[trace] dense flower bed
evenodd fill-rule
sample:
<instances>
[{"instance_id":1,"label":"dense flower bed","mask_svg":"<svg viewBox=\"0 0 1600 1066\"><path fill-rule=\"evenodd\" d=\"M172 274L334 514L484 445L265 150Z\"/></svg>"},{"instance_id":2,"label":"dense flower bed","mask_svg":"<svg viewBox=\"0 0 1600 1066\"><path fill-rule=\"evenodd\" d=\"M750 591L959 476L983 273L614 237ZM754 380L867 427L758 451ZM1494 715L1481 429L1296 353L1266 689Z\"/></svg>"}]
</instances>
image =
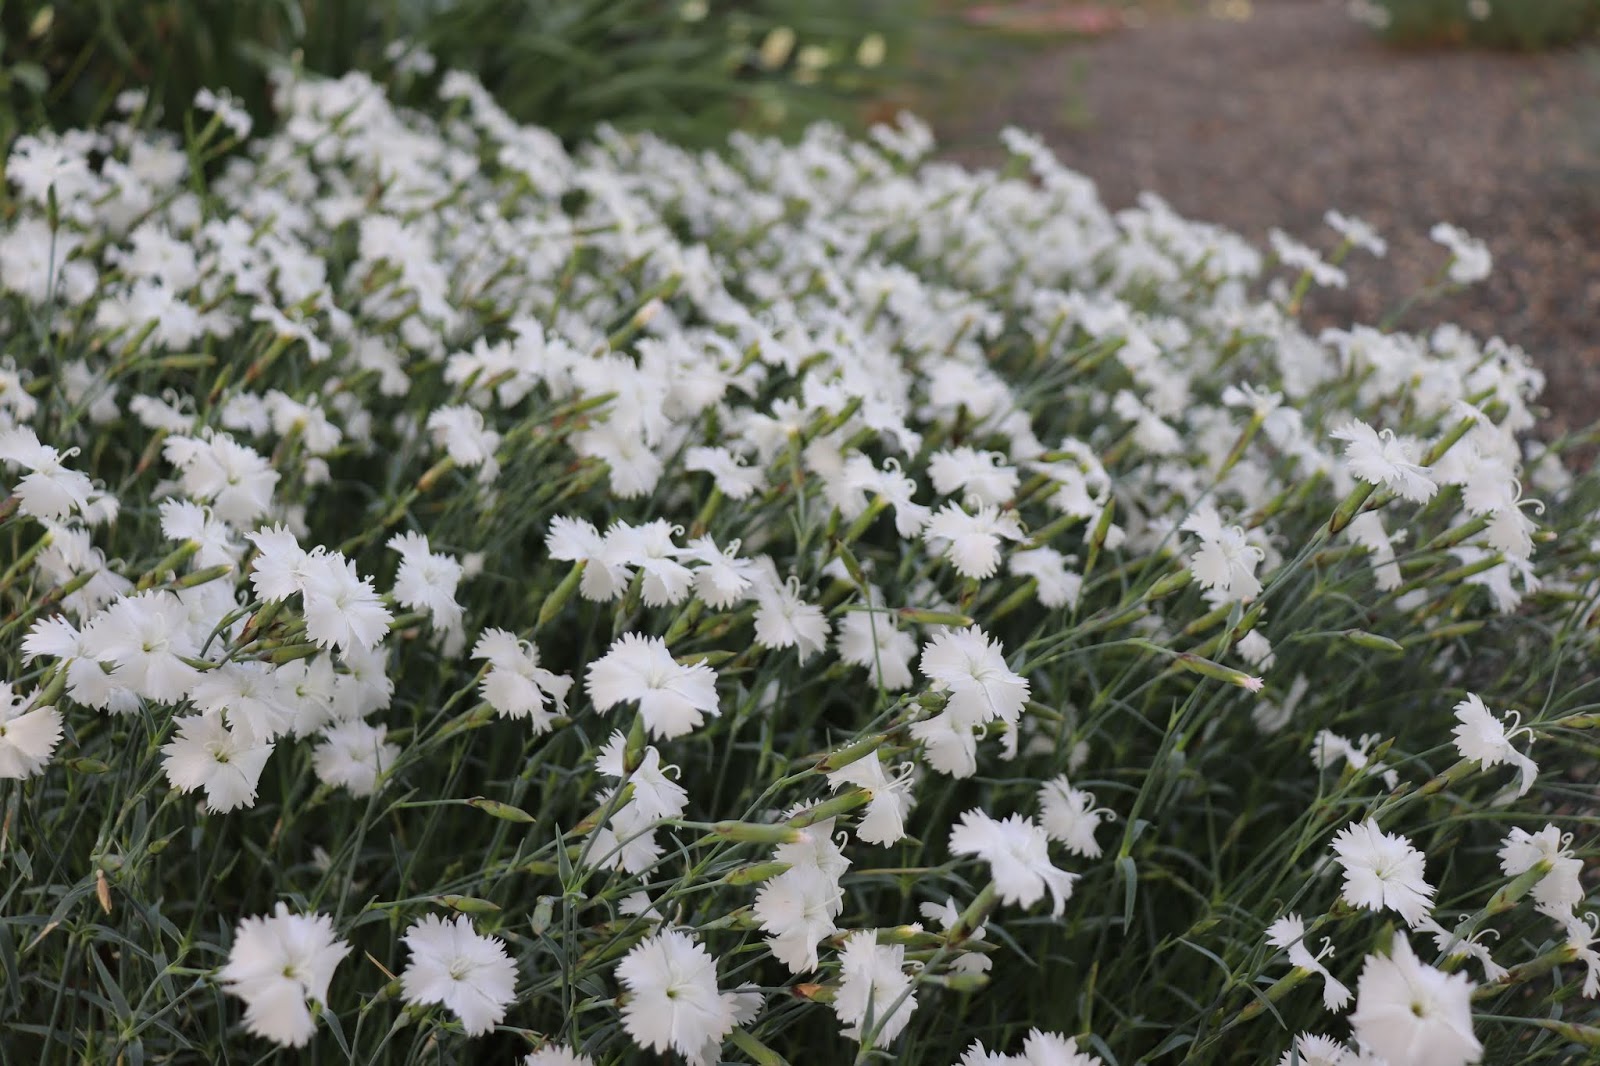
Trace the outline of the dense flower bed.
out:
<instances>
[{"instance_id":1,"label":"dense flower bed","mask_svg":"<svg viewBox=\"0 0 1600 1066\"><path fill-rule=\"evenodd\" d=\"M281 85L282 130L259 138L225 97L206 96L187 145L126 123L19 140L7 164L0 418L4 481L0 715L0 1022L8 1045L100 1061L221 1060L310 1045L351 1061L617 1062L668 1051L686 1060L981 1063L1557 1061L1594 1042L1600 963L1584 871L1594 817L1595 490L1561 465L1569 441L1537 443L1539 375L1518 348L1446 327L1420 337L1363 325L1311 335L1299 310L1383 240L1333 213L1327 253L1276 234L1270 257L1153 199L1115 215L1030 137L1009 131L1004 175L930 161L927 130L909 119L858 142L821 127L792 147L735 135L723 156L605 132L578 152L508 119L469 76L449 75L439 120L398 110L364 77ZM1480 243L1442 226L1440 286L1472 283L1491 268Z\"/></svg>"}]
</instances>

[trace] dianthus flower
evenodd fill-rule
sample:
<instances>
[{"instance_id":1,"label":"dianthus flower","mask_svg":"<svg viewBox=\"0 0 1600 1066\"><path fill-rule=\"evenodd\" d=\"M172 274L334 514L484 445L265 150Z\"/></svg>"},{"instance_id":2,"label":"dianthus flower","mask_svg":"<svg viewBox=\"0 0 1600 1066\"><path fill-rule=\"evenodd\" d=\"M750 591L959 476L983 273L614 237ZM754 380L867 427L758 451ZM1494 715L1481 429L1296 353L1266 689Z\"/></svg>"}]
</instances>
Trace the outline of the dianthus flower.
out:
<instances>
[{"instance_id":1,"label":"dianthus flower","mask_svg":"<svg viewBox=\"0 0 1600 1066\"><path fill-rule=\"evenodd\" d=\"M440 1004L458 1017L469 1037L484 1034L502 1019L514 997L516 967L500 939L477 934L465 914L448 921L429 914L410 927L403 938L410 952L410 961L401 975L402 998L408 1003L421 1005Z\"/></svg>"},{"instance_id":2,"label":"dianthus flower","mask_svg":"<svg viewBox=\"0 0 1600 1066\"><path fill-rule=\"evenodd\" d=\"M950 849L954 854L976 856L988 863L1000 900L1029 907L1048 891L1052 898L1052 916L1060 916L1078 875L1059 870L1051 864L1048 853L1048 837L1042 828L1019 814L997 821L979 808L964 813L950 835Z\"/></svg>"},{"instance_id":3,"label":"dianthus flower","mask_svg":"<svg viewBox=\"0 0 1600 1066\"><path fill-rule=\"evenodd\" d=\"M272 916L246 917L239 922L227 963L216 975L227 992L245 1001L247 1030L283 1046L304 1047L315 1033L315 1023L307 1002L325 1003L333 971L352 948L336 935L331 917L324 915L293 915L281 901Z\"/></svg>"},{"instance_id":4,"label":"dianthus flower","mask_svg":"<svg viewBox=\"0 0 1600 1066\"><path fill-rule=\"evenodd\" d=\"M616 640L606 654L588 666L587 689L596 709L603 714L619 703L636 701L651 738L670 739L689 733L703 722L705 715L718 716L715 672L706 664L682 665L674 660L662 639L629 633Z\"/></svg>"}]
</instances>

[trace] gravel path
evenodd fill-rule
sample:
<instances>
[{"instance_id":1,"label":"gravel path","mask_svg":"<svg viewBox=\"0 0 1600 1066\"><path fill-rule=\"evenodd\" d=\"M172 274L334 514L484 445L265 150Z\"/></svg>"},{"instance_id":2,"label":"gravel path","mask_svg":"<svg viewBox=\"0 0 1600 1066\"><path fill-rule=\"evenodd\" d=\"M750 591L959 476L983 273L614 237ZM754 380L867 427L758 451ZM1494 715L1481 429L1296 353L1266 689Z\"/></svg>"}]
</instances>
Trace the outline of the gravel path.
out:
<instances>
[{"instance_id":1,"label":"gravel path","mask_svg":"<svg viewBox=\"0 0 1600 1066\"><path fill-rule=\"evenodd\" d=\"M1144 188L1158 192L1184 214L1228 225L1261 242L1273 225L1325 247L1332 242L1320 219L1328 206L1366 218L1390 239L1387 260L1351 259L1352 290L1319 296L1312 310L1321 321L1376 320L1433 277L1443 257L1425 234L1434 221L1452 221L1488 242L1497 264L1491 281L1408 316L1409 328L1446 318L1522 345L1543 364L1551 381L1546 399L1562 426L1600 418L1600 57L1575 51L1534 56L1462 51L1400 51L1385 46L1345 16L1343 0L1256 0L1247 20L1172 15L1092 41L1010 42L990 38L959 82L962 95L935 110L934 124L949 152L968 161L994 162L993 131L1010 122L1043 134L1065 162L1095 178L1109 203L1122 207Z\"/></svg>"}]
</instances>

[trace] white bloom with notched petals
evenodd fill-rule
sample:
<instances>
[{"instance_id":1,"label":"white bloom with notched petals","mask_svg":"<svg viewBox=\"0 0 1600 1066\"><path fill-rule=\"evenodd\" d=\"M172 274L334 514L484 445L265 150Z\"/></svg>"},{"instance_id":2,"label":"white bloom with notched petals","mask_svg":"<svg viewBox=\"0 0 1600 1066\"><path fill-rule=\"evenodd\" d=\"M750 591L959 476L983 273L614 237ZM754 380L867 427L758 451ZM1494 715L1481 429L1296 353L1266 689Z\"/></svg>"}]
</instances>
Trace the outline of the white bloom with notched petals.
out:
<instances>
[{"instance_id":1,"label":"white bloom with notched petals","mask_svg":"<svg viewBox=\"0 0 1600 1066\"><path fill-rule=\"evenodd\" d=\"M351 951L350 945L338 937L328 915L295 915L280 901L272 915L243 918L236 929L228 961L216 974L226 992L246 1001L245 1027L252 1033L285 1047L304 1047L315 1033L315 1022L308 1003L326 1004L328 986L336 967Z\"/></svg>"},{"instance_id":2,"label":"white bloom with notched petals","mask_svg":"<svg viewBox=\"0 0 1600 1066\"><path fill-rule=\"evenodd\" d=\"M875 681L887 691L901 691L912 686L914 680L910 664L917 654L917 645L914 637L898 628L891 612L863 610L848 612L840 622L835 637L837 653L842 661L871 670Z\"/></svg>"},{"instance_id":3,"label":"white bloom with notched petals","mask_svg":"<svg viewBox=\"0 0 1600 1066\"><path fill-rule=\"evenodd\" d=\"M1426 469L1416 463L1415 442L1398 436L1388 428L1379 431L1358 420L1351 420L1329 433L1334 439L1346 441L1345 458L1351 472L1358 480L1387 488L1402 498L1412 502L1425 503L1433 497L1438 487Z\"/></svg>"},{"instance_id":4,"label":"white bloom with notched petals","mask_svg":"<svg viewBox=\"0 0 1600 1066\"><path fill-rule=\"evenodd\" d=\"M1447 974L1419 961L1404 934L1396 935L1389 955L1368 955L1358 982L1356 1008L1349 1017L1357 1040L1389 1063L1403 1063L1409 1066L1466 1066L1480 1061L1483 1049L1473 1032L1471 995L1475 986L1462 974Z\"/></svg>"},{"instance_id":5,"label":"white bloom with notched petals","mask_svg":"<svg viewBox=\"0 0 1600 1066\"><path fill-rule=\"evenodd\" d=\"M24 426L0 432L0 463L23 467L29 471L9 489L18 498L20 513L52 521L60 521L75 511L84 512L89 506L93 485L88 476L65 465L65 461L78 454L76 447L60 453L56 448L41 443L33 430Z\"/></svg>"},{"instance_id":6,"label":"white bloom with notched petals","mask_svg":"<svg viewBox=\"0 0 1600 1066\"><path fill-rule=\"evenodd\" d=\"M163 456L180 471L180 483L185 493L194 500L210 503L217 517L237 527L246 527L271 509L273 491L281 476L267 460L248 446L239 444L228 434L214 433L203 437L169 436L163 444Z\"/></svg>"},{"instance_id":7,"label":"white bloom with notched petals","mask_svg":"<svg viewBox=\"0 0 1600 1066\"><path fill-rule=\"evenodd\" d=\"M840 981L833 1005L834 1013L845 1026L843 1035L871 1047L886 1047L894 1041L909 1022L917 1004L912 977L905 973L904 945L878 945L875 930L852 932L839 952ZM869 1017L871 1032L867 1031Z\"/></svg>"},{"instance_id":8,"label":"white bloom with notched petals","mask_svg":"<svg viewBox=\"0 0 1600 1066\"><path fill-rule=\"evenodd\" d=\"M1264 557L1263 549L1249 542L1244 530L1238 526L1224 526L1216 509L1208 503L1198 508L1184 520L1179 529L1199 536L1202 545L1195 552L1190 568L1195 578L1203 588L1212 589L1227 599L1248 603L1261 593L1262 585L1254 571Z\"/></svg>"},{"instance_id":9,"label":"white bloom with notched petals","mask_svg":"<svg viewBox=\"0 0 1600 1066\"><path fill-rule=\"evenodd\" d=\"M1030 693L1029 682L1007 666L999 640L991 640L977 625L960 630L944 630L935 635L923 649L919 661L920 672L949 694L947 709L957 721L970 726L997 720L1013 725L1019 720Z\"/></svg>"},{"instance_id":10,"label":"white bloom with notched petals","mask_svg":"<svg viewBox=\"0 0 1600 1066\"><path fill-rule=\"evenodd\" d=\"M120 599L90 621L84 629L81 650L85 658L116 664L111 676L116 684L154 702L171 703L186 697L199 678L199 671L184 660L198 657L199 651L184 602L167 590L150 590Z\"/></svg>"},{"instance_id":11,"label":"white bloom with notched petals","mask_svg":"<svg viewBox=\"0 0 1600 1066\"><path fill-rule=\"evenodd\" d=\"M1373 819L1363 822L1350 824L1336 834L1332 843L1335 860L1344 871L1343 898L1349 905L1371 910L1393 909L1412 927L1431 911L1435 889L1425 881L1425 855L1401 835L1384 833Z\"/></svg>"},{"instance_id":12,"label":"white bloom with notched petals","mask_svg":"<svg viewBox=\"0 0 1600 1066\"><path fill-rule=\"evenodd\" d=\"M675 929L664 929L633 947L616 967L617 978L627 993L621 1011L624 1029L639 1047L661 1053L673 1050L686 1056L699 1055L710 1041L720 1042L736 1025L736 1001L718 989L715 960L688 933Z\"/></svg>"},{"instance_id":13,"label":"white bloom with notched petals","mask_svg":"<svg viewBox=\"0 0 1600 1066\"><path fill-rule=\"evenodd\" d=\"M205 792L207 810L217 813L254 805L260 775L273 750L272 744L258 739L243 730L227 726L219 713L177 718L177 736L163 746L163 771L172 787L186 793L199 788Z\"/></svg>"},{"instance_id":14,"label":"white bloom with notched petals","mask_svg":"<svg viewBox=\"0 0 1600 1066\"><path fill-rule=\"evenodd\" d=\"M567 695L573 683L569 676L556 674L540 666L539 650L531 642L521 640L507 630L492 628L483 631L471 652L471 658L486 660L490 667L479 686L483 699L499 713L508 717L528 719L536 734L550 730L555 714L548 707L559 713L565 710Z\"/></svg>"},{"instance_id":15,"label":"white bloom with notched petals","mask_svg":"<svg viewBox=\"0 0 1600 1066\"><path fill-rule=\"evenodd\" d=\"M477 934L466 915L457 915L451 922L429 914L411 926L402 938L411 953L408 965L400 976L402 1000L415 1005L441 1005L459 1018L468 1037L484 1034L505 1017L506 1010L515 997L516 967L499 938Z\"/></svg>"},{"instance_id":16,"label":"white bloom with notched petals","mask_svg":"<svg viewBox=\"0 0 1600 1066\"><path fill-rule=\"evenodd\" d=\"M1476 760L1487 770L1505 761L1518 768L1520 779L1516 794L1520 797L1528 792L1537 776L1538 768L1531 758L1516 749L1510 741L1519 734L1532 735L1531 730L1513 725L1510 729L1490 712L1478 695L1469 692L1466 698L1456 704L1454 710L1459 723L1453 730L1456 748L1464 759Z\"/></svg>"},{"instance_id":17,"label":"white bloom with notched petals","mask_svg":"<svg viewBox=\"0 0 1600 1066\"><path fill-rule=\"evenodd\" d=\"M1021 526L1014 512L999 510L995 505L980 503L970 512L952 501L930 517L922 533L924 540L943 555L962 576L976 580L990 578L1000 566L1002 540L1019 541L1025 539Z\"/></svg>"},{"instance_id":18,"label":"white bloom with notched petals","mask_svg":"<svg viewBox=\"0 0 1600 1066\"><path fill-rule=\"evenodd\" d=\"M1483 241L1472 236L1454 225L1442 222L1434 225L1429 234L1431 239L1447 248L1452 256L1448 269L1448 278L1457 285L1471 285L1488 277L1492 271L1492 257Z\"/></svg>"},{"instance_id":19,"label":"white bloom with notched petals","mask_svg":"<svg viewBox=\"0 0 1600 1066\"><path fill-rule=\"evenodd\" d=\"M588 1056L561 1045L547 1045L547 1046L529 1054L522 1060L522 1066L595 1066L593 1060Z\"/></svg>"},{"instance_id":20,"label":"white bloom with notched petals","mask_svg":"<svg viewBox=\"0 0 1600 1066\"><path fill-rule=\"evenodd\" d=\"M23 779L39 773L51 758L61 738L63 729L61 715L53 706L29 707L29 700L15 693L11 684L0 681L0 779Z\"/></svg>"},{"instance_id":21,"label":"white bloom with notched petals","mask_svg":"<svg viewBox=\"0 0 1600 1066\"><path fill-rule=\"evenodd\" d=\"M313 553L304 564L306 579L303 594L306 634L310 641L324 648L332 646L343 650L358 647L369 651L386 636L393 617L376 592L371 581L360 576L354 564L338 552Z\"/></svg>"},{"instance_id":22,"label":"white bloom with notched petals","mask_svg":"<svg viewBox=\"0 0 1600 1066\"><path fill-rule=\"evenodd\" d=\"M1332 945L1325 941L1322 950L1314 955L1305 943L1306 931L1303 920L1297 915L1291 913L1273 923L1267 930L1267 939L1271 945L1287 952L1291 964L1300 969L1320 975L1324 980L1324 1006L1330 1011L1340 1011L1348 1004L1351 994L1348 988L1332 976L1321 960L1334 952Z\"/></svg>"},{"instance_id":23,"label":"white bloom with notched petals","mask_svg":"<svg viewBox=\"0 0 1600 1066\"><path fill-rule=\"evenodd\" d=\"M1101 821L1113 819L1116 815L1109 809L1096 807L1095 794L1071 787L1067 775L1062 774L1042 784L1037 794L1040 810L1039 821L1049 838L1064 844L1071 853L1088 858L1098 858L1103 850L1094 835Z\"/></svg>"},{"instance_id":24,"label":"white bloom with notched petals","mask_svg":"<svg viewBox=\"0 0 1600 1066\"><path fill-rule=\"evenodd\" d=\"M950 849L954 854L976 856L988 864L1001 901L1029 907L1048 891L1052 899L1052 916L1060 917L1078 876L1053 867L1048 854L1048 837L1044 829L1021 815L1013 815L998 821L977 808L964 813L950 835Z\"/></svg>"},{"instance_id":25,"label":"white bloom with notched petals","mask_svg":"<svg viewBox=\"0 0 1600 1066\"><path fill-rule=\"evenodd\" d=\"M702 663L686 665L675 662L663 639L627 633L614 642L606 654L588 666L586 686L597 711L605 713L621 702L637 702L649 736L658 739L672 739L697 729L707 716L719 716L715 671Z\"/></svg>"},{"instance_id":26,"label":"white bloom with notched petals","mask_svg":"<svg viewBox=\"0 0 1600 1066\"><path fill-rule=\"evenodd\" d=\"M843 908L843 894L837 880L819 866L795 866L763 883L757 892L752 911L762 930L768 934L767 945L772 954L795 974L811 972L819 966L817 944L837 930L834 919Z\"/></svg>"},{"instance_id":27,"label":"white bloom with notched petals","mask_svg":"<svg viewBox=\"0 0 1600 1066\"><path fill-rule=\"evenodd\" d=\"M346 788L353 796L364 797L376 792L379 779L400 755L399 746L386 742L387 726L375 725L357 719L338 723L327 728L313 754L313 767L320 781L330 786Z\"/></svg>"},{"instance_id":28,"label":"white bloom with notched petals","mask_svg":"<svg viewBox=\"0 0 1600 1066\"><path fill-rule=\"evenodd\" d=\"M394 599L404 606L428 613L439 630L450 632L460 630L463 611L457 601L457 588L462 576L462 565L450 556L431 551L428 538L421 534L412 532L393 536L386 545L400 554L401 562L396 575L393 589Z\"/></svg>"},{"instance_id":29,"label":"white bloom with notched petals","mask_svg":"<svg viewBox=\"0 0 1600 1066\"><path fill-rule=\"evenodd\" d=\"M256 595L267 602L279 602L303 591L311 572L309 564L311 555L302 548L294 533L281 524L245 534L258 553L252 564L250 580Z\"/></svg>"},{"instance_id":30,"label":"white bloom with notched petals","mask_svg":"<svg viewBox=\"0 0 1600 1066\"><path fill-rule=\"evenodd\" d=\"M1583 862L1570 851L1571 836L1563 835L1555 824L1548 824L1536 833L1529 833L1519 827L1512 827L1498 852L1502 871L1508 877L1520 876L1542 861L1550 863L1550 869L1533 887L1530 893L1538 910L1558 921L1569 921L1586 895L1582 881Z\"/></svg>"},{"instance_id":31,"label":"white bloom with notched petals","mask_svg":"<svg viewBox=\"0 0 1600 1066\"><path fill-rule=\"evenodd\" d=\"M888 774L876 752L872 752L826 775L830 786L836 790L844 785L852 785L868 793L870 797L865 814L856 828L856 835L865 842L888 846L898 842L906 835L905 818L914 802L911 787L912 764L907 763L897 767L893 775Z\"/></svg>"}]
</instances>

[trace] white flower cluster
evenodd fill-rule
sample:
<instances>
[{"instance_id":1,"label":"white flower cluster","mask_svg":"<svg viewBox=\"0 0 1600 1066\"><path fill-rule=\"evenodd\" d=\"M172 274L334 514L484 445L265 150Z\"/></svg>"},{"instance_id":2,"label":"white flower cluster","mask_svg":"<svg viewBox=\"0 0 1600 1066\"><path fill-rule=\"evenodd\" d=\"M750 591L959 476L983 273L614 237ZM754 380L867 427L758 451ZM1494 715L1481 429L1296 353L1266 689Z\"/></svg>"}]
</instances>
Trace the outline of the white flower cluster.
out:
<instances>
[{"instance_id":1,"label":"white flower cluster","mask_svg":"<svg viewBox=\"0 0 1600 1066\"><path fill-rule=\"evenodd\" d=\"M1478 825L1409 808L1507 762L1519 772L1500 805L1537 797L1543 771L1512 741L1551 734L1550 713L1503 722L1470 692L1456 705L1458 768L1427 764L1451 736L1439 689L1480 688L1471 634L1537 600L1584 601L1582 577L1542 564L1525 484L1558 501L1570 487L1557 450L1526 442L1542 380L1519 349L1444 326L1424 337L1360 327L1310 334L1296 316L1312 286L1345 286L1347 253L1386 247L1361 221L1329 215L1343 243L1328 254L1276 233L1270 262L1233 234L1181 219L1155 197L1115 214L1030 136L1007 131L1008 175L928 161L928 132L910 118L858 142L820 126L792 147L736 135L722 156L605 130L577 152L507 116L469 75L446 74L440 120L396 108L368 77L281 82L278 128L195 173L208 148L128 125L19 138L5 170L13 206L0 225L0 314L11 337L0 370L0 535L17 550L1 577L0 773L40 825L64 807L56 780L108 772L119 795L92 850L113 916L112 884L158 908L160 849L234 855L213 889L236 908L217 924L209 898L184 908L234 933L218 978L255 1036L303 1048L328 1014L366 1017L397 997L443 1041L517 1027L532 1064L614 1062L627 1049L718 1062L726 1041L764 1062L803 1011L867 1053L940 1035L960 1063L1076 1064L1149 1054L1200 1003L1192 1052L1217 1051L1209 1015L1267 965L1258 930L1341 1011L1353 996L1332 970L1332 942L1364 945L1349 1045L1303 1033L1284 1061L1465 1064L1481 1056L1461 957L1508 981L1477 936L1517 895L1447 930L1422 847L1378 827L1404 819L1430 851ZM988 1051L927 1004L1012 981L1035 934L1099 954L1072 973L1089 984L1149 949L1161 988L1119 988L1159 1020L1125 1024L1097 1010L1105 1034L1028 1032L1017 1055ZM1554 824L1504 839L1501 868L1566 934L1551 965L1582 961L1600 993L1579 852ZM1166 952L1291 898L1297 910L1232 942L1215 997ZM1441 970L1418 959L1404 933L1380 951L1359 912L1388 910L1439 940ZM1481 245L1446 227L1450 278L1466 285L1490 267ZM1371 680L1367 708L1344 701L1396 655L1431 678L1424 692ZM248 115L208 93L209 135L249 135ZM1262 858L1236 851L1259 818L1283 835ZM1019 1035L1034 1019L1022 990L996 1008ZM359 944L378 970L334 973Z\"/></svg>"}]
</instances>

